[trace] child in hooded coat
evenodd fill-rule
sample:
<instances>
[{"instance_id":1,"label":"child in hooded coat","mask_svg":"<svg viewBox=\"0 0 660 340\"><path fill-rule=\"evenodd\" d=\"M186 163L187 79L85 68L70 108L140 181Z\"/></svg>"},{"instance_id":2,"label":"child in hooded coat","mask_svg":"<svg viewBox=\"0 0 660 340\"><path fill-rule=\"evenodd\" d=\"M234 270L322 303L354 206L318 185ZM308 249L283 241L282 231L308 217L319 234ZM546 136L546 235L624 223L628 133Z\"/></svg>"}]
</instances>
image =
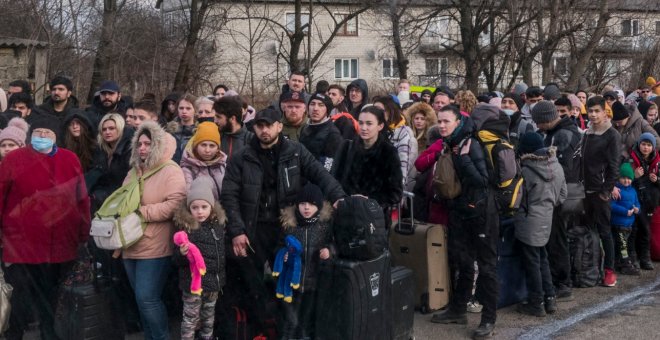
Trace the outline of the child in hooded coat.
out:
<instances>
[{"instance_id":1,"label":"child in hooded coat","mask_svg":"<svg viewBox=\"0 0 660 340\"><path fill-rule=\"evenodd\" d=\"M620 273L626 275L639 275L639 271L633 264L629 256L628 250L629 238L635 219L635 215L639 213L640 209L640 204L635 190L632 184L634 177L634 172L630 163L624 162L620 167L620 176L616 187L620 189L620 198L611 200L610 204L611 208L611 223L615 246L615 257L616 261L615 269Z\"/></svg>"}]
</instances>

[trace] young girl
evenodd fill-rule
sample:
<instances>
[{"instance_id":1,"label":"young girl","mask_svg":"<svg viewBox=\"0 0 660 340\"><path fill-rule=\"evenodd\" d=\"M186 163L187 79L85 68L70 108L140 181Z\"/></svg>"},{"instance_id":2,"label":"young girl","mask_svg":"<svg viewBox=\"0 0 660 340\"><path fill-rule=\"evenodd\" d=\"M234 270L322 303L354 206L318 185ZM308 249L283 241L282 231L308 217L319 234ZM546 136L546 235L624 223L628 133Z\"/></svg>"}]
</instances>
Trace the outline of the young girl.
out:
<instances>
[{"instance_id":1,"label":"young girl","mask_svg":"<svg viewBox=\"0 0 660 340\"><path fill-rule=\"evenodd\" d=\"M197 98L191 94L187 94L181 97L177 103L177 118L167 124L166 130L174 136L177 142L177 148L174 156L172 160L179 164L184 150L189 141L193 136L196 124L195 115L197 111L197 107L195 105Z\"/></svg>"},{"instance_id":2,"label":"young girl","mask_svg":"<svg viewBox=\"0 0 660 340\"><path fill-rule=\"evenodd\" d=\"M215 307L219 291L225 283L225 261L224 226L226 222L226 216L224 210L215 199L211 190L213 185L207 177L200 177L193 182L187 196L186 205L176 212L174 218L175 225L181 230L187 231L190 242L198 247L204 259L207 271L202 280L202 295L198 295L190 293L191 274L187 257L188 246L182 246L174 252L173 259L175 264L179 269L179 287L182 291L183 309L183 317L181 327L181 339L186 340L195 339L195 329L200 323L199 339L213 339L213 330L215 314Z\"/></svg>"},{"instance_id":3,"label":"young girl","mask_svg":"<svg viewBox=\"0 0 660 340\"><path fill-rule=\"evenodd\" d=\"M431 106L422 102L418 102L409 107L406 111L406 115L409 119L410 128L412 129L418 145L418 154L420 154L430 146L428 135L429 129L437 123L437 115Z\"/></svg>"},{"instance_id":4,"label":"young girl","mask_svg":"<svg viewBox=\"0 0 660 340\"><path fill-rule=\"evenodd\" d=\"M298 195L296 199L296 206L292 206L283 210L281 219L285 234L294 236L302 243L302 264L300 286L294 293L292 303L284 302L285 316L285 325L281 339L315 339L314 333L316 280L320 261L329 259L332 236L329 222L332 215L332 205L328 202L324 202L321 190L315 185L308 183Z\"/></svg>"},{"instance_id":5,"label":"young girl","mask_svg":"<svg viewBox=\"0 0 660 340\"><path fill-rule=\"evenodd\" d=\"M205 177L211 179L211 187L215 198L218 199L220 194L226 167L227 155L220 150L220 135L217 126L212 122L202 122L198 126L189 146L184 151L180 164L185 176L187 186L189 189L194 179L201 177Z\"/></svg>"},{"instance_id":6,"label":"young girl","mask_svg":"<svg viewBox=\"0 0 660 340\"><path fill-rule=\"evenodd\" d=\"M96 130L92 123L87 116L85 111L78 109L74 109L71 113L67 115L64 121L64 125L63 138L60 146L65 148L75 153L78 157L84 172L89 171L93 161L93 156L97 147L96 139L97 135Z\"/></svg>"},{"instance_id":7,"label":"young girl","mask_svg":"<svg viewBox=\"0 0 660 340\"><path fill-rule=\"evenodd\" d=\"M25 146L26 139L26 135L28 130L28 125L26 121L21 118L14 118L9 121L8 126L4 130L0 131L0 161L11 151Z\"/></svg>"}]
</instances>

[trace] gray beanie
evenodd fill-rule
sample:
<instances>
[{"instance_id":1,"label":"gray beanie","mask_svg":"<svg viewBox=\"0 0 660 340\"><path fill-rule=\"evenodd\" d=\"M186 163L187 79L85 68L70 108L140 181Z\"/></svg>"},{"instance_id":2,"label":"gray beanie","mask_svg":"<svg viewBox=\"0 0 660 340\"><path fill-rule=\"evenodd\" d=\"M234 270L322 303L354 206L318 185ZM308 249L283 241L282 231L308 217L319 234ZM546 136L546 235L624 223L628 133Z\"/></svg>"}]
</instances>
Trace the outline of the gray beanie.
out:
<instances>
[{"instance_id":1,"label":"gray beanie","mask_svg":"<svg viewBox=\"0 0 660 340\"><path fill-rule=\"evenodd\" d=\"M187 196L187 206L189 207L192 202L196 200L203 200L209 203L213 207L215 204L215 199L212 190L213 184L210 178L206 177L197 177L192 183Z\"/></svg>"},{"instance_id":2,"label":"gray beanie","mask_svg":"<svg viewBox=\"0 0 660 340\"><path fill-rule=\"evenodd\" d=\"M515 85L512 91L512 93L514 93L518 95L521 95L525 93L528 87L528 86L526 83L522 82Z\"/></svg>"},{"instance_id":3,"label":"gray beanie","mask_svg":"<svg viewBox=\"0 0 660 340\"><path fill-rule=\"evenodd\" d=\"M491 120L495 120L499 118L500 110L497 106L489 104L483 103L478 103L473 109L470 115L475 124L477 130L481 130L482 126L483 126L484 122Z\"/></svg>"},{"instance_id":4,"label":"gray beanie","mask_svg":"<svg viewBox=\"0 0 660 340\"><path fill-rule=\"evenodd\" d=\"M553 121L559 117L558 113L555 106L553 102L544 100L537 103L534 106L531 111L533 121L537 124L542 123L547 123Z\"/></svg>"}]
</instances>

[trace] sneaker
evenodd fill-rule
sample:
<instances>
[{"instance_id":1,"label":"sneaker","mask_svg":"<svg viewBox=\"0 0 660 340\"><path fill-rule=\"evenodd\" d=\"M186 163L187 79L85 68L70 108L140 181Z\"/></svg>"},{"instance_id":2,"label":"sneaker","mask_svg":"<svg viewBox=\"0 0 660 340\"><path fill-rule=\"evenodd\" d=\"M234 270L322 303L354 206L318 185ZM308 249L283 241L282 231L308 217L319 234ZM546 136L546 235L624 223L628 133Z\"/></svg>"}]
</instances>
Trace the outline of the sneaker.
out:
<instances>
[{"instance_id":1,"label":"sneaker","mask_svg":"<svg viewBox=\"0 0 660 340\"><path fill-rule=\"evenodd\" d=\"M572 301L574 298L571 288L567 287L563 287L556 290L556 295L555 297L557 302L568 301Z\"/></svg>"},{"instance_id":2,"label":"sneaker","mask_svg":"<svg viewBox=\"0 0 660 340\"><path fill-rule=\"evenodd\" d=\"M467 303L467 312L474 313L481 313L483 309L483 306L477 301L471 301Z\"/></svg>"},{"instance_id":3,"label":"sneaker","mask_svg":"<svg viewBox=\"0 0 660 340\"><path fill-rule=\"evenodd\" d=\"M644 259L640 260L640 269L645 270L654 270L654 266L651 260L647 259Z\"/></svg>"},{"instance_id":4,"label":"sneaker","mask_svg":"<svg viewBox=\"0 0 660 340\"><path fill-rule=\"evenodd\" d=\"M536 304L528 302L529 301L524 301L517 306L517 311L522 314L534 316L539 317L544 317L546 316L546 312L544 307L544 303L542 302Z\"/></svg>"},{"instance_id":5,"label":"sneaker","mask_svg":"<svg viewBox=\"0 0 660 340\"><path fill-rule=\"evenodd\" d=\"M550 296L545 298L544 303L545 310L547 314L554 314L557 310L556 297L554 296Z\"/></svg>"},{"instance_id":6,"label":"sneaker","mask_svg":"<svg viewBox=\"0 0 660 340\"><path fill-rule=\"evenodd\" d=\"M472 339L483 339L488 338L494 335L494 327L495 329L494 323L485 323L483 321L473 333L472 335Z\"/></svg>"},{"instance_id":7,"label":"sneaker","mask_svg":"<svg viewBox=\"0 0 660 340\"><path fill-rule=\"evenodd\" d=\"M617 281L617 277L613 270L609 268L606 268L605 271L603 281L603 286L609 287L613 287L616 286Z\"/></svg>"},{"instance_id":8,"label":"sneaker","mask_svg":"<svg viewBox=\"0 0 660 340\"><path fill-rule=\"evenodd\" d=\"M619 272L623 275L629 275L638 276L640 275L640 271L638 268L634 266L632 262L627 262L623 264L622 264L619 270Z\"/></svg>"},{"instance_id":9,"label":"sneaker","mask_svg":"<svg viewBox=\"0 0 660 340\"><path fill-rule=\"evenodd\" d=\"M468 322L466 313L459 313L455 312L450 308L445 309L433 315L430 321L434 323L447 324L453 324L451 323L460 324L467 324Z\"/></svg>"}]
</instances>

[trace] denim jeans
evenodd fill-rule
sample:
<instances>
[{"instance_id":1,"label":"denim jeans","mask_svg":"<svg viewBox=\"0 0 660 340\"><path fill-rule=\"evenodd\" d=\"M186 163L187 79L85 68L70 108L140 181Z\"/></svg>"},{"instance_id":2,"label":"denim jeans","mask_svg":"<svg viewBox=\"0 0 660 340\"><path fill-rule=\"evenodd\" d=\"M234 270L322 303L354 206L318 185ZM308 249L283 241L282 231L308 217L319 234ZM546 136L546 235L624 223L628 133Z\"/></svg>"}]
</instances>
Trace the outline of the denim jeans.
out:
<instances>
[{"instance_id":1,"label":"denim jeans","mask_svg":"<svg viewBox=\"0 0 660 340\"><path fill-rule=\"evenodd\" d=\"M152 259L124 259L124 264L129 281L134 291L144 330L145 339L150 340L162 340L169 339L168 322L167 312L161 297L171 262L170 256Z\"/></svg>"},{"instance_id":2,"label":"denim jeans","mask_svg":"<svg viewBox=\"0 0 660 340\"><path fill-rule=\"evenodd\" d=\"M545 247L536 247L528 245L520 241L521 256L526 276L526 282L528 293L528 301L533 304L539 304L544 301L544 297L555 296L555 292L550 271L547 252Z\"/></svg>"}]
</instances>

